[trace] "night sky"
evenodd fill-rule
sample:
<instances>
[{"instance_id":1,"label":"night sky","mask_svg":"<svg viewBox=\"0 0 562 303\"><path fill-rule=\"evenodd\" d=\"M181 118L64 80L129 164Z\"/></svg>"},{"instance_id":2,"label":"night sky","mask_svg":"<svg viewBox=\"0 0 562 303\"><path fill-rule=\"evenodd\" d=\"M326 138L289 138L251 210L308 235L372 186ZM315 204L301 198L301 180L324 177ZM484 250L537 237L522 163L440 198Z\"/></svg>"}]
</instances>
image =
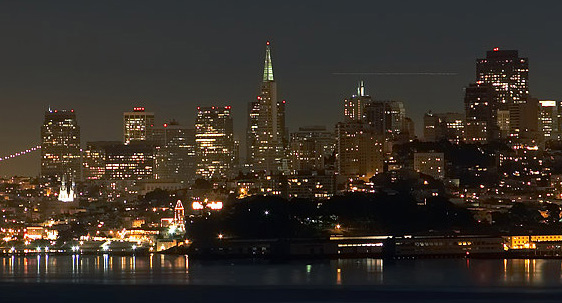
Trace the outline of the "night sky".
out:
<instances>
[{"instance_id":1,"label":"night sky","mask_svg":"<svg viewBox=\"0 0 562 303\"><path fill-rule=\"evenodd\" d=\"M421 134L423 112L463 111L463 87L474 80L475 59L494 47L520 50L520 54L530 58L530 91L534 97L562 100L562 40L560 36L560 3L517 1L381 1L326 1L227 1L1 1L0 6L0 101L0 156L39 144L44 111L49 107L76 109L82 132L82 142L97 140L122 140L122 113L139 104L156 113L158 123L174 118L185 125L193 125L197 105L233 105L236 137L243 140L246 126L246 106L258 94L263 66L265 41L271 39L274 69L280 97L287 100L287 125L293 130L306 125L327 125L330 129L342 116L342 100L354 92L358 80L365 79L368 93L377 98L405 101L407 115L415 119L417 132ZM0 175L36 175L39 171L39 154L35 154L0 163ZM434 72L455 74L436 76L382 76L334 75L334 73L374 73L413 73Z\"/></svg>"}]
</instances>

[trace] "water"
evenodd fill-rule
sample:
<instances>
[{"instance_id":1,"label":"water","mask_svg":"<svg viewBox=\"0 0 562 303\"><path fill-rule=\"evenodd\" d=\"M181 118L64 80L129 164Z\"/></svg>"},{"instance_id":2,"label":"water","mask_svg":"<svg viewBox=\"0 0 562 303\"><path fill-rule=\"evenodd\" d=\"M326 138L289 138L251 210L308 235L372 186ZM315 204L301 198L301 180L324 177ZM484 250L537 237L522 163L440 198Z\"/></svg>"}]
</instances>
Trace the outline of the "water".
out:
<instances>
[{"instance_id":1,"label":"water","mask_svg":"<svg viewBox=\"0 0 562 303\"><path fill-rule=\"evenodd\" d=\"M384 287L449 289L516 288L534 289L556 288L562 286L562 260L548 259L525 260L521 259L425 259L389 261L378 259L351 259L316 261L292 261L281 263L274 263L262 260L208 261L191 260L186 256L155 255L149 256L100 256L58 255L8 256L0 258L0 282L37 283L52 283L130 285L160 284L173 285L285 286L375 286Z\"/></svg>"}]
</instances>

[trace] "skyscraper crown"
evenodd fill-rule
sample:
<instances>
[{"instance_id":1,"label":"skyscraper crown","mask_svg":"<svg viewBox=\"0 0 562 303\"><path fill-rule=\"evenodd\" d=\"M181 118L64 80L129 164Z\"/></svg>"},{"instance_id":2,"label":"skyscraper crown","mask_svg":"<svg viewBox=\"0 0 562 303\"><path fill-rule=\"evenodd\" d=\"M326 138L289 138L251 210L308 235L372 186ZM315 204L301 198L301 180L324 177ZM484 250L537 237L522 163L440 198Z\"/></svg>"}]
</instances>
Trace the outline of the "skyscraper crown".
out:
<instances>
[{"instance_id":1,"label":"skyscraper crown","mask_svg":"<svg viewBox=\"0 0 562 303\"><path fill-rule=\"evenodd\" d=\"M270 42L268 40L266 43L266 52L264 68L263 81L263 82L267 82L274 81L273 70L272 63L270 46Z\"/></svg>"}]
</instances>

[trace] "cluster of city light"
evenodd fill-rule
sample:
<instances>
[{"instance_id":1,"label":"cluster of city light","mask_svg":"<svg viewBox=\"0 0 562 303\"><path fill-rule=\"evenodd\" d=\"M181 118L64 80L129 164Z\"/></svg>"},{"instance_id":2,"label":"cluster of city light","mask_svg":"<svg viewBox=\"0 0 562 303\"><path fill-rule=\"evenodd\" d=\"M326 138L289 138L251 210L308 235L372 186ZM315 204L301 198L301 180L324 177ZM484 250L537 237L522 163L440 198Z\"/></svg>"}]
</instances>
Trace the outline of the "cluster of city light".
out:
<instances>
[{"instance_id":1,"label":"cluster of city light","mask_svg":"<svg viewBox=\"0 0 562 303\"><path fill-rule=\"evenodd\" d=\"M203 202L195 201L192 204L192 208L195 210L201 210L205 208L208 208L212 210L221 210L223 207L223 202L217 201L208 201L208 199L205 199Z\"/></svg>"},{"instance_id":2,"label":"cluster of city light","mask_svg":"<svg viewBox=\"0 0 562 303\"><path fill-rule=\"evenodd\" d=\"M40 149L41 147L41 145L37 145L37 146L18 152L12 154L4 157L0 157L0 161L2 161L18 157L18 156L22 156L29 153L33 152Z\"/></svg>"}]
</instances>

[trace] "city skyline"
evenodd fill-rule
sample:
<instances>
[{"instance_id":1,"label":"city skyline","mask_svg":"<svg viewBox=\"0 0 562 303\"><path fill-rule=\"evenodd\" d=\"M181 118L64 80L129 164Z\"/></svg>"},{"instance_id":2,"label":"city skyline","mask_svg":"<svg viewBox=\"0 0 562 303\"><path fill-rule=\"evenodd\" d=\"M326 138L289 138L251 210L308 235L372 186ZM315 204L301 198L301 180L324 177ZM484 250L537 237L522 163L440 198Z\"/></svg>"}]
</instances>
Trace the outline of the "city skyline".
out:
<instances>
[{"instance_id":1,"label":"city skyline","mask_svg":"<svg viewBox=\"0 0 562 303\"><path fill-rule=\"evenodd\" d=\"M26 119L12 117L7 110L1 120L3 124L1 156L36 145L39 140L37 125L44 110L49 107L77 109L82 130L82 142L101 140L119 140L122 112L138 105L154 111L160 123L175 118L183 125L192 125L194 120L193 109L195 105L232 105L235 137L244 142L246 103L258 95L263 41L271 40L276 64L276 76L282 80L280 86L281 98L287 100L287 123L291 131L307 125L326 125L330 130L341 117L340 101L354 91L357 81L363 79L368 93L375 98L401 100L416 123L417 135L421 135L423 113L442 107L443 111L460 112L463 107L463 87L474 79L474 61L496 46L502 49L518 49L522 56L530 58L531 71L530 94L542 99L560 100L562 93L555 83L558 64L553 53L544 53L544 38L534 37L531 30L521 32L515 28L483 31L478 23L469 32L468 24L476 9L467 8L465 14L453 14L450 6L435 11L423 7L418 15L409 15L420 5L412 3L401 12L393 4L377 10L372 4L365 4L365 10L371 10L380 17L374 25L367 26L367 21L362 20L358 26L361 33L351 35L352 28L331 17L339 6L329 3L317 11L320 22L313 26L302 17L313 10L314 5L301 4L288 15L289 5L275 5L274 16L284 15L295 24L275 21L261 29L229 37L217 32L228 19L223 11L216 24L205 23L216 35L191 32L194 36L189 44L177 42L187 25L167 7L156 11L162 15L172 14L170 19L179 22L177 28L164 21L145 5L139 5L135 12L148 18L145 25L138 22L139 17L127 15L119 19L125 5L116 4L114 13L105 12L103 2L87 8L88 12L79 7L68 5L49 15L38 14L36 21L47 25L40 31L44 36L21 29L25 41L7 41L3 56L14 60L4 60L3 97L13 111L27 111ZM34 154L2 163L0 175L37 175L39 156ZM444 72L457 74L446 76L349 76L333 75L339 72ZM74 18L65 22L54 22L56 16L66 16L72 13L89 20L98 15L113 22L98 32L93 25ZM482 23L493 18L507 20L510 10L493 3L481 16ZM553 29L548 26L550 12L532 8L526 14L529 20L541 19L546 32ZM29 17L18 14L23 8L10 3L3 12L12 12L5 22L17 24ZM343 47L359 34L374 38L364 38L365 50ZM403 25L396 30L378 31L375 25L395 20L402 20ZM137 34L144 38L142 45L149 43L149 52L133 47L134 43L124 38ZM443 22L450 22L455 15L461 24L452 26L466 36L436 27ZM247 15L270 8L242 5L235 10ZM108 53L124 62L110 60L116 66L94 65ZM341 7L341 14L355 18L359 13L349 7ZM116 24L128 26L109 35L107 29ZM422 31L426 44L412 38L416 31ZM322 107L323 113L309 117L307 113ZM86 48L102 44L106 45L95 53ZM559 48L556 41L548 41L551 51ZM443 34L436 42L430 29ZM102 128L94 127L100 116L104 119ZM394 34L414 31L400 39ZM177 61L165 60L163 55L168 53ZM162 31L168 33L158 40L155 34ZM17 51L25 50L26 57L16 56ZM154 29L145 35L141 30L147 27ZM178 12L186 12L185 7L177 4ZM410 26L422 21L419 30ZM298 33L301 29L310 27L310 32ZM63 25L80 25L74 30ZM157 48L149 42L161 41ZM188 50L191 57L178 53ZM513 16L522 16L522 12L516 11ZM213 90L217 84L225 89ZM321 29L322 24L333 31ZM111 46L120 46L110 51ZM16 129L11 125L22 125Z\"/></svg>"}]
</instances>

